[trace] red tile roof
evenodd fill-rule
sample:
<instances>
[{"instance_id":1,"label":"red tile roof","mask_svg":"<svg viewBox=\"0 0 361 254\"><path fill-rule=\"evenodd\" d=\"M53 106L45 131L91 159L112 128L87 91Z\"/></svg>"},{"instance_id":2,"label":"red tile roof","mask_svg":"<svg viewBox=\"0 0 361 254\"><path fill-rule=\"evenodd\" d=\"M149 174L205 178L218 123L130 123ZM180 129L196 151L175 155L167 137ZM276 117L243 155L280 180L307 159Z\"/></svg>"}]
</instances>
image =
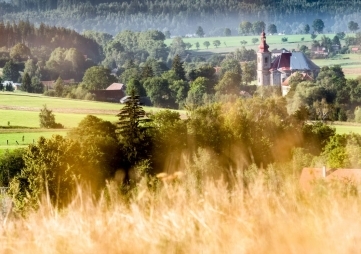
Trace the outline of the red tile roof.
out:
<instances>
[{"instance_id":1,"label":"red tile roof","mask_svg":"<svg viewBox=\"0 0 361 254\"><path fill-rule=\"evenodd\" d=\"M357 183L361 183L361 169L346 169L326 170L326 175L324 178L322 175L322 168L304 168L301 174L299 183L300 183L301 188L307 191L311 190L312 186L312 184L315 180L324 179L327 181L336 180L336 179L341 180L349 180Z\"/></svg>"}]
</instances>

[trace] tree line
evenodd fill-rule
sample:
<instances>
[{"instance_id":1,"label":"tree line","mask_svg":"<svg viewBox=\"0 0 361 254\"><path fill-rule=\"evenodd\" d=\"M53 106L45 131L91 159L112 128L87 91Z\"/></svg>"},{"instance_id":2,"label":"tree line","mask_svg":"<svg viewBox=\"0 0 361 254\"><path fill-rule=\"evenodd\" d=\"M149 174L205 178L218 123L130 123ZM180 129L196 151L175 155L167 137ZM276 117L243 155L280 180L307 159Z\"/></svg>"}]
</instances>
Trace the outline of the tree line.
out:
<instances>
[{"instance_id":1,"label":"tree line","mask_svg":"<svg viewBox=\"0 0 361 254\"><path fill-rule=\"evenodd\" d=\"M96 198L105 187L108 180L117 181L120 192L126 196L128 191L136 186L140 179L146 179L150 188L157 189L156 173L169 171L169 162L174 170L182 166L182 158L188 158L192 161L196 161L206 153L212 157L213 172L207 172L215 176L222 175L231 182L236 167L246 168L252 165L257 165L261 168L271 164L292 161L294 148L300 149L306 156L320 156L328 145L329 139L335 135L335 130L322 123L307 124L299 111L289 116L287 111L285 98L272 96L241 99L232 102L212 103L188 110L188 119L182 119L178 112L165 110L152 114L147 114L139 104L139 98L133 89L130 99L119 112L117 123L106 122L94 116L86 116L66 137L54 136L48 139L40 138L37 142L24 149L9 152L0 157L0 185L9 185L16 212L23 214L38 206L40 197L48 192L51 203L59 208L66 207L70 200L72 192L76 190L78 184L88 184ZM188 173L198 175L197 181L201 181L201 176L206 173L194 168L194 172ZM283 141L287 136L287 142Z\"/></svg>"},{"instance_id":2,"label":"tree line","mask_svg":"<svg viewBox=\"0 0 361 254\"><path fill-rule=\"evenodd\" d=\"M90 1L30 0L28 1L14 1L10 4L3 3L4 9L2 16L4 20L11 20L28 19L36 23L43 21L49 24L61 25L81 31L93 29L114 34L122 30L130 29L140 31L146 29L157 29L163 31L170 31L175 35L187 34L196 29L196 25L200 25L204 28L207 35L222 35L224 28L230 28L236 35L239 22L245 20L252 22L262 19L268 23L277 25L280 31L297 31L299 26L312 20L316 16L324 20L327 27L335 27L331 30L342 31L342 25L347 28L347 22L355 16L360 5L360 1L354 1L346 5L342 2L321 0L317 1L296 1L290 2L285 0L271 1L267 0L253 1L214 1L210 3L202 1L195 2L188 0L167 2L158 0L149 2L129 1Z\"/></svg>"}]
</instances>

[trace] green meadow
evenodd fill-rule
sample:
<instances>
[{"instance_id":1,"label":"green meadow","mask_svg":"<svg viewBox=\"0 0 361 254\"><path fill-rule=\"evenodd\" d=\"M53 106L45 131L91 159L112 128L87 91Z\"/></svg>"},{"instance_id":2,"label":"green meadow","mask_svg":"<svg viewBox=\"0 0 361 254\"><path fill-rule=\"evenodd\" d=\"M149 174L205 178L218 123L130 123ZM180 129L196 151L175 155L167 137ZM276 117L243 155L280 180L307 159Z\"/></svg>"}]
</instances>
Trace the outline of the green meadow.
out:
<instances>
[{"instance_id":1,"label":"green meadow","mask_svg":"<svg viewBox=\"0 0 361 254\"><path fill-rule=\"evenodd\" d=\"M351 133L360 134L361 136L361 125L359 124L349 123L346 123L342 124L336 124L331 126L334 127L335 127L337 135L338 134L346 134Z\"/></svg>"},{"instance_id":2,"label":"green meadow","mask_svg":"<svg viewBox=\"0 0 361 254\"><path fill-rule=\"evenodd\" d=\"M193 45L191 50L196 50L195 44L199 41L200 47L197 52L203 53L201 52L207 51L215 53L230 52L234 51L234 49L242 46L240 42L245 40L248 44L244 45L248 48L257 49L259 42L255 43L252 43L252 39L255 38L260 39L260 35L251 35L249 36L240 36L218 37L189 38L181 38L186 43L190 43ZM292 49L297 49L298 46L304 45L308 46L312 43L311 34L297 35L267 35L266 33L267 44L270 45L270 49L281 48ZM218 47L216 47L211 43L216 40L219 40L222 44ZM172 43L173 39L165 39L165 44L169 46ZM206 41L209 41L211 45L210 45L208 49L202 44ZM282 38L286 37L289 40L286 42L282 42ZM332 37L336 34L324 34L328 37ZM316 39L317 40L323 35L319 35ZM304 39L302 42L302 37Z\"/></svg>"},{"instance_id":3,"label":"green meadow","mask_svg":"<svg viewBox=\"0 0 361 254\"><path fill-rule=\"evenodd\" d=\"M94 109L97 110L119 110L122 106L121 104L91 101L70 99L54 97L50 97L36 94L32 94L21 92L14 92L16 93L8 92L0 92L0 106L17 107L21 107L28 108L26 107L35 108L42 108L42 106L46 104L49 109L79 109L90 110Z\"/></svg>"},{"instance_id":4,"label":"green meadow","mask_svg":"<svg viewBox=\"0 0 361 254\"><path fill-rule=\"evenodd\" d=\"M8 126L8 123L10 123L10 126L17 126L37 128L39 127L39 112L37 111L8 110L0 109L1 118L0 121L0 126ZM89 114L67 113L58 113L54 112L56 122L60 123L66 128L71 128L76 127L83 118ZM88 113L94 115L104 120L115 122L117 119L116 115L100 114L94 114ZM0 131L1 133L1 128Z\"/></svg>"}]
</instances>

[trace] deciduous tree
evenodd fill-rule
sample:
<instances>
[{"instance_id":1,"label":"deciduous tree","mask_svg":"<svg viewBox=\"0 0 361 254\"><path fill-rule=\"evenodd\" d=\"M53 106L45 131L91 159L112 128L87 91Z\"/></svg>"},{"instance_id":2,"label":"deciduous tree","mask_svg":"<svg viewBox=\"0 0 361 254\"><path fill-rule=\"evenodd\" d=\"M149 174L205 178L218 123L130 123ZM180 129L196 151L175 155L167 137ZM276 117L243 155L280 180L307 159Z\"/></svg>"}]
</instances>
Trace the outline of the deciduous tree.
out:
<instances>
[{"instance_id":1,"label":"deciduous tree","mask_svg":"<svg viewBox=\"0 0 361 254\"><path fill-rule=\"evenodd\" d=\"M324 22L320 19L316 19L313 21L313 25L312 26L315 32L320 33L322 33L325 26L324 27Z\"/></svg>"},{"instance_id":2,"label":"deciduous tree","mask_svg":"<svg viewBox=\"0 0 361 254\"><path fill-rule=\"evenodd\" d=\"M202 27L200 26L199 25L196 31L196 34L200 37L204 37L205 34Z\"/></svg>"},{"instance_id":3,"label":"deciduous tree","mask_svg":"<svg viewBox=\"0 0 361 254\"><path fill-rule=\"evenodd\" d=\"M85 73L83 79L82 84L86 89L91 90L95 90L104 89L106 88L113 83L116 82L116 78L113 76L108 68L101 66L96 66L89 68Z\"/></svg>"}]
</instances>

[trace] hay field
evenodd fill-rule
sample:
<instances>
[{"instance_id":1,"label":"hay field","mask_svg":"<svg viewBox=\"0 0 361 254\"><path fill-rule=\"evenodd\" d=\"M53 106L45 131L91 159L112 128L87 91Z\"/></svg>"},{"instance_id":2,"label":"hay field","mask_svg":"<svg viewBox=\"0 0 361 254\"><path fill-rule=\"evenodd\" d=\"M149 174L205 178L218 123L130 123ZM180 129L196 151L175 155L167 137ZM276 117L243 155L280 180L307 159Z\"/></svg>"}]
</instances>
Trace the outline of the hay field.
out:
<instances>
[{"instance_id":1,"label":"hay field","mask_svg":"<svg viewBox=\"0 0 361 254\"><path fill-rule=\"evenodd\" d=\"M39 210L31 213L25 218L6 217L0 228L0 253L109 253L209 253L232 253L236 254L257 253L277 254L282 253L348 253L361 253L361 239L359 215L361 211L361 199L345 188L330 189L322 184L312 192L306 193L299 189L297 179L288 178L279 184L260 175L256 181L244 189L240 178L235 178L231 188L222 180L206 180L200 188L195 187L189 175L176 183L163 185L157 192L150 192L145 183L141 183L131 196L129 202L125 202L114 190L114 184L109 185L107 199L103 196L96 201L80 186L72 204L64 210L60 211L51 206L44 196Z\"/></svg>"}]
</instances>

